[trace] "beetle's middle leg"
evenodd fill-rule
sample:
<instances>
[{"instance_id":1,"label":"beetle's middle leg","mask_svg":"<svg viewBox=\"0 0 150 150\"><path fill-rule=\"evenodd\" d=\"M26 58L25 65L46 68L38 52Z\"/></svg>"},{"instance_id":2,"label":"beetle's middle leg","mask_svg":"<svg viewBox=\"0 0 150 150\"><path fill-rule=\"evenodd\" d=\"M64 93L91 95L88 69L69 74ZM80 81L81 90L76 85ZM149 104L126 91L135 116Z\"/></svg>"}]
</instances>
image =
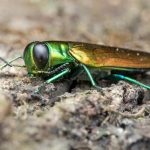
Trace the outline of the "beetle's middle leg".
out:
<instances>
[{"instance_id":1,"label":"beetle's middle leg","mask_svg":"<svg viewBox=\"0 0 150 150\"><path fill-rule=\"evenodd\" d=\"M102 88L96 84L96 83L91 73L87 67L83 64L81 64L81 65L87 74L91 82L92 86L101 91L102 91Z\"/></svg>"}]
</instances>

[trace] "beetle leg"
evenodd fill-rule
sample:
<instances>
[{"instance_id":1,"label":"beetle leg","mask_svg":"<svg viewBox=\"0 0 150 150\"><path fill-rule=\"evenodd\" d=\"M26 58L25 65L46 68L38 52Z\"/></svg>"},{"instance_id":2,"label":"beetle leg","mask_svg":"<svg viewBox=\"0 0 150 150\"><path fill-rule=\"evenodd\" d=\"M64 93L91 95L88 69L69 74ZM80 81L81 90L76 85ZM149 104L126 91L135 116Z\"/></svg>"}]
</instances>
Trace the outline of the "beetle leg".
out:
<instances>
[{"instance_id":1,"label":"beetle leg","mask_svg":"<svg viewBox=\"0 0 150 150\"><path fill-rule=\"evenodd\" d=\"M117 78L125 80L135 84L140 85L140 86L145 88L149 90L150 90L150 86L144 84L136 80L126 76L118 74L112 74L112 76Z\"/></svg>"},{"instance_id":2,"label":"beetle leg","mask_svg":"<svg viewBox=\"0 0 150 150\"><path fill-rule=\"evenodd\" d=\"M38 93L43 86L45 86L45 84L48 84L53 82L59 79L70 72L70 70L71 69L67 68L66 69L59 73L60 74L55 75L46 81L41 85L40 86L36 91L35 89L35 93Z\"/></svg>"},{"instance_id":3,"label":"beetle leg","mask_svg":"<svg viewBox=\"0 0 150 150\"><path fill-rule=\"evenodd\" d=\"M102 88L96 84L95 80L94 80L92 75L88 68L83 64L81 64L81 65L87 74L91 82L92 86L93 86L99 90L100 90L101 92Z\"/></svg>"}]
</instances>

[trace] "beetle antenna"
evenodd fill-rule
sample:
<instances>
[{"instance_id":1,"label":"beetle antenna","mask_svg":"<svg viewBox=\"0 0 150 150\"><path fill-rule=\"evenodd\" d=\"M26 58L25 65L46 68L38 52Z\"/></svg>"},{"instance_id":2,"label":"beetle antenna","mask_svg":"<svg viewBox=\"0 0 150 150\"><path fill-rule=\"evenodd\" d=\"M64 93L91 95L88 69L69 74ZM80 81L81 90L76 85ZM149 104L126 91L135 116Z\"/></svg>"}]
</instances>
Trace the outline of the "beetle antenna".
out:
<instances>
[{"instance_id":1,"label":"beetle antenna","mask_svg":"<svg viewBox=\"0 0 150 150\"><path fill-rule=\"evenodd\" d=\"M4 60L5 62L5 64L0 67L0 70L4 69L6 66L10 66L13 67L11 66L18 67L26 67L23 65L24 66L12 64L13 62L19 59L24 59L22 58L24 57L20 56L18 57L17 57L8 62ZM3 60L2 58L1 60Z\"/></svg>"},{"instance_id":2,"label":"beetle antenna","mask_svg":"<svg viewBox=\"0 0 150 150\"><path fill-rule=\"evenodd\" d=\"M0 60L4 62L6 66L7 65L11 67L13 66L7 62L4 58L0 57Z\"/></svg>"},{"instance_id":3,"label":"beetle antenna","mask_svg":"<svg viewBox=\"0 0 150 150\"><path fill-rule=\"evenodd\" d=\"M116 77L117 78L125 80L135 84L140 85L140 86L145 88L149 90L150 90L150 86L144 84L136 80L126 76L118 74L113 74L112 76Z\"/></svg>"}]
</instances>

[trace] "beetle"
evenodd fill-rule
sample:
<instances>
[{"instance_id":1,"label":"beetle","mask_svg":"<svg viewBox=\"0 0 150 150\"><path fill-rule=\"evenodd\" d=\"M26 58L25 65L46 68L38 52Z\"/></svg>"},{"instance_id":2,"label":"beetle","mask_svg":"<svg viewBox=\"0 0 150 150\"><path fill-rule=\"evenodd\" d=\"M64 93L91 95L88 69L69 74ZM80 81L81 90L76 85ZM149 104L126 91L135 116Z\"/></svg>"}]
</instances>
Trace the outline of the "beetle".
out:
<instances>
[{"instance_id":1,"label":"beetle","mask_svg":"<svg viewBox=\"0 0 150 150\"><path fill-rule=\"evenodd\" d=\"M70 75L71 71L76 76L82 70L84 70L88 76L92 85L93 86L99 89L102 89L96 83L89 69L89 68L93 68L105 70L111 70L130 71L134 72L135 71L141 71L145 70L146 71L150 69L150 53L134 50L116 47L107 46L103 45L93 44L79 42L65 41L46 41L40 42L36 41L28 44L24 51L23 56L16 58L2 66L1 69L8 65L10 65L19 58L23 58L25 65L24 67L26 67L29 75L32 76L49 77L35 92L39 92L40 88L46 84L46 83L50 83L62 78L67 75ZM150 87L129 77L119 74L112 74L113 77L121 79L126 80L139 85L145 88L150 89Z\"/></svg>"}]
</instances>

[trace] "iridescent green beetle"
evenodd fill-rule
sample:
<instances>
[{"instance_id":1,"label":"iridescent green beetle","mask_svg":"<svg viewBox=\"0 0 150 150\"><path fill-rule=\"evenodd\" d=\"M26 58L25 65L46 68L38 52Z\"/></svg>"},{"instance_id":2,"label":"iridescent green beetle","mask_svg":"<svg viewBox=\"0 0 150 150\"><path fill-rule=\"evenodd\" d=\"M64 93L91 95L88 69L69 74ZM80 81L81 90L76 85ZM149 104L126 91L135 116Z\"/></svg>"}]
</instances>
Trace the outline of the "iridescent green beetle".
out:
<instances>
[{"instance_id":1,"label":"iridescent green beetle","mask_svg":"<svg viewBox=\"0 0 150 150\"><path fill-rule=\"evenodd\" d=\"M46 83L50 83L55 81L63 77L71 72L76 70L77 72L80 70L84 70L87 74L93 86L97 88L101 89L94 80L89 68L95 68L107 70L123 70L128 71L145 70L150 69L150 53L143 52L120 48L94 44L84 43L79 42L57 41L46 41L42 42L33 42L28 44L24 51L23 58L29 75L42 76L40 77L46 76L50 78L44 83L41 87ZM129 81L144 87L150 90L150 86L145 85L131 78L118 74L113 74L112 76ZM3 66L10 65L15 59L8 63Z\"/></svg>"}]
</instances>

